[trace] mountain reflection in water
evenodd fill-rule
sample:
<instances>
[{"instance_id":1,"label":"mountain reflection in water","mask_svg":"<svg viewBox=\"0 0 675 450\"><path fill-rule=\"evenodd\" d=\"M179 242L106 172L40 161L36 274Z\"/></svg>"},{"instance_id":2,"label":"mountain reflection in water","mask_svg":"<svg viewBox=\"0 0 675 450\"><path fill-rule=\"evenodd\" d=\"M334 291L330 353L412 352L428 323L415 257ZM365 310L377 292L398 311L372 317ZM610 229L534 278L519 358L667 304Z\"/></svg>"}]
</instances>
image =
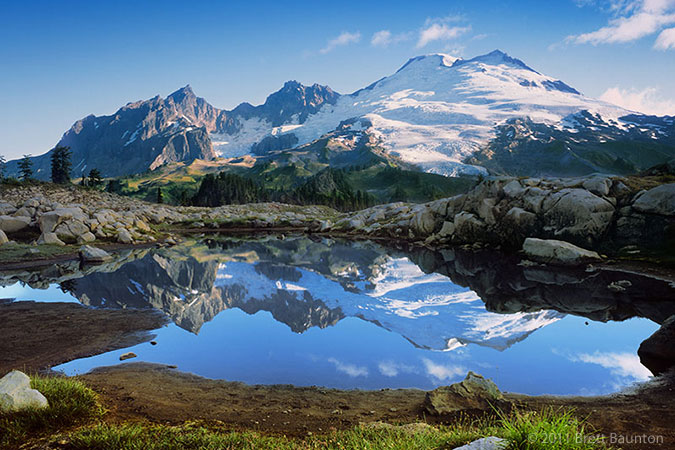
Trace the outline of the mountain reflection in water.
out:
<instances>
[{"instance_id":1,"label":"mountain reflection in water","mask_svg":"<svg viewBox=\"0 0 675 450\"><path fill-rule=\"evenodd\" d=\"M35 287L45 287L57 283L80 302L93 307L120 308L154 308L165 312L177 326L196 335L222 311L237 309L252 316L264 310L295 333L336 326L346 320L356 320L402 336L420 351L443 351L466 357L462 349L479 348L510 352L510 348L536 331L556 323L568 315L581 316L598 322L623 321L632 317L646 317L659 324L675 312L671 286L647 278L618 272L565 270L519 264L518 259L487 252L479 253L450 250L435 252L422 248L390 249L374 243L295 236L287 238L234 239L210 238L192 241L170 248L127 252L114 263L81 270L65 265L36 272L5 274L0 280L5 286L19 279ZM607 353L564 354L569 363L596 364L617 375L613 388L649 375L634 354L640 341L655 329L656 325L640 328L632 350L614 355L629 354L632 367L621 372L621 364L607 363ZM422 361L428 373L437 375L435 384L449 380L447 368L423 356ZM377 365L381 375L404 372L408 364L381 360ZM325 362L356 377L366 374L355 365L350 372L337 358L326 356ZM631 280L632 287L623 293L606 288L612 281ZM537 347L551 353L565 353L556 342L547 342ZM455 364L452 375L458 377L467 364ZM572 339L568 336L559 336L560 344ZM575 393L586 387L574 386Z\"/></svg>"}]
</instances>

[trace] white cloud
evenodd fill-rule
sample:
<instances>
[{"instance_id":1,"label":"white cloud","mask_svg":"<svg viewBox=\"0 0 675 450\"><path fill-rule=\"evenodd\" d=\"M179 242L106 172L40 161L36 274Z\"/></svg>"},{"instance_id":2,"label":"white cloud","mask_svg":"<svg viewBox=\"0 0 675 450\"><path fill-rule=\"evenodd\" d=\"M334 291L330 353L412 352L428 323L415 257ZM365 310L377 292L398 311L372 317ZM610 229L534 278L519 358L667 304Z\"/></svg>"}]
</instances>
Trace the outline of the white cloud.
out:
<instances>
[{"instance_id":1,"label":"white cloud","mask_svg":"<svg viewBox=\"0 0 675 450\"><path fill-rule=\"evenodd\" d=\"M352 364L346 363L340 361L335 358L329 358L328 361L334 365L338 371L346 374L351 377L364 376L368 376L369 373L367 368L362 366L357 366Z\"/></svg>"},{"instance_id":2,"label":"white cloud","mask_svg":"<svg viewBox=\"0 0 675 450\"><path fill-rule=\"evenodd\" d=\"M381 374L388 377L394 377L402 373L411 373L415 371L414 367L403 364L401 364L391 361L382 361L378 364L378 368Z\"/></svg>"},{"instance_id":3,"label":"white cloud","mask_svg":"<svg viewBox=\"0 0 675 450\"><path fill-rule=\"evenodd\" d=\"M648 114L661 115L675 115L675 99L664 99L657 89L653 87L648 87L642 90L630 89L623 89L619 87L613 87L606 90L600 97L601 100L623 107L627 109Z\"/></svg>"},{"instance_id":4,"label":"white cloud","mask_svg":"<svg viewBox=\"0 0 675 450\"><path fill-rule=\"evenodd\" d=\"M464 367L458 366L446 366L435 363L427 358L423 358L422 360L425 366L427 373L433 377L439 380L449 380L463 375L467 373L467 371Z\"/></svg>"},{"instance_id":5,"label":"white cloud","mask_svg":"<svg viewBox=\"0 0 675 450\"><path fill-rule=\"evenodd\" d=\"M593 354L581 354L571 360L574 360L599 365L610 370L613 375L621 377L634 378L632 379L643 381L647 380L651 375L650 371L641 364L638 356L631 353L608 353L596 352Z\"/></svg>"},{"instance_id":6,"label":"white cloud","mask_svg":"<svg viewBox=\"0 0 675 450\"><path fill-rule=\"evenodd\" d=\"M654 48L662 50L675 49L675 28L668 28L670 29L663 30L658 37L655 43Z\"/></svg>"},{"instance_id":7,"label":"white cloud","mask_svg":"<svg viewBox=\"0 0 675 450\"><path fill-rule=\"evenodd\" d=\"M411 36L410 33L393 34L388 30L382 30L373 34L371 41L371 45L378 47L386 47L390 45L409 40Z\"/></svg>"},{"instance_id":8,"label":"white cloud","mask_svg":"<svg viewBox=\"0 0 675 450\"><path fill-rule=\"evenodd\" d=\"M420 30L419 39L417 44L417 48L421 48L424 47L430 43L436 41L448 41L456 38L470 31L472 27L468 26L463 27L461 26L453 26L443 23L433 23Z\"/></svg>"},{"instance_id":9,"label":"white cloud","mask_svg":"<svg viewBox=\"0 0 675 450\"><path fill-rule=\"evenodd\" d=\"M320 54L325 54L331 51L340 46L344 46L350 44L359 42L361 38L361 32L350 33L352 32L343 32L338 36L328 41L325 47L320 50Z\"/></svg>"},{"instance_id":10,"label":"white cloud","mask_svg":"<svg viewBox=\"0 0 675 450\"><path fill-rule=\"evenodd\" d=\"M595 31L578 35L569 36L566 41L581 44L589 43L595 45L609 43L621 43L630 42L655 33L667 26L675 23L675 0L609 0L609 10L616 15L607 25Z\"/></svg>"}]
</instances>

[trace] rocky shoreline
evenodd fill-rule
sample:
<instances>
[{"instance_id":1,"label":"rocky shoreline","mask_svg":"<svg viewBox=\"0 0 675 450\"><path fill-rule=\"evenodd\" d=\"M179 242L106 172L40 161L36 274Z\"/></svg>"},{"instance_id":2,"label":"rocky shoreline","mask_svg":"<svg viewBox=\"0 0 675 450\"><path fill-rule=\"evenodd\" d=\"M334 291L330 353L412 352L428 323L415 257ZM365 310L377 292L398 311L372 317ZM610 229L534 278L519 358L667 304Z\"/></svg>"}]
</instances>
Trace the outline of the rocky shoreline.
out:
<instances>
[{"instance_id":1,"label":"rocky shoreline","mask_svg":"<svg viewBox=\"0 0 675 450\"><path fill-rule=\"evenodd\" d=\"M626 179L595 177L559 179L502 177L486 179L465 194L417 205L401 203L380 205L352 213L341 213L323 206L299 206L271 203L225 206L214 208L184 207L155 204L86 189L48 185L21 187L1 187L0 195L0 245L11 239L26 243L63 245L102 242L127 244L156 241L172 229L238 229L260 230L280 228L303 229L308 231L388 238L422 243L436 248L454 245L490 246L519 251L526 238L562 240L583 248L612 253L624 248L661 246L675 237L675 183L656 185L641 190Z\"/></svg>"}]
</instances>

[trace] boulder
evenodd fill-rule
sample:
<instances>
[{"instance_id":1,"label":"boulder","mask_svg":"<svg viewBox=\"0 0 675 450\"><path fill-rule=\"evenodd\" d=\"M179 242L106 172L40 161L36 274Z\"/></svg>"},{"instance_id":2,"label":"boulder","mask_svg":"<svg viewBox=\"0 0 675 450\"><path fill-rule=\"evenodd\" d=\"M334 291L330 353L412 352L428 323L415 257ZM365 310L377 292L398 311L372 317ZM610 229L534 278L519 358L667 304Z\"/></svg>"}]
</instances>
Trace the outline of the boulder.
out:
<instances>
[{"instance_id":1,"label":"boulder","mask_svg":"<svg viewBox=\"0 0 675 450\"><path fill-rule=\"evenodd\" d=\"M48 212L41 215L39 221L40 228L42 232L49 232L54 231L58 224L71 219L81 222L87 221L88 217L79 207L72 207L70 208L58 208L53 211Z\"/></svg>"},{"instance_id":2,"label":"boulder","mask_svg":"<svg viewBox=\"0 0 675 450\"><path fill-rule=\"evenodd\" d=\"M432 210L426 207L417 212L413 217L410 225L412 229L417 235L424 236L431 234L434 230L436 226L435 216Z\"/></svg>"},{"instance_id":3,"label":"boulder","mask_svg":"<svg viewBox=\"0 0 675 450\"><path fill-rule=\"evenodd\" d=\"M479 219L474 214L466 212L462 212L454 216L455 231L454 236L458 242L481 242L485 240L486 228L486 224Z\"/></svg>"},{"instance_id":4,"label":"boulder","mask_svg":"<svg viewBox=\"0 0 675 450\"><path fill-rule=\"evenodd\" d=\"M9 242L9 240L4 232L5 231L0 230L0 245L4 244Z\"/></svg>"},{"instance_id":5,"label":"boulder","mask_svg":"<svg viewBox=\"0 0 675 450\"><path fill-rule=\"evenodd\" d=\"M81 235L77 237L77 242L80 243L85 243L92 242L96 240L96 238L94 234L90 232L86 232Z\"/></svg>"},{"instance_id":6,"label":"boulder","mask_svg":"<svg viewBox=\"0 0 675 450\"><path fill-rule=\"evenodd\" d=\"M650 190L641 192L634 201L632 207L636 210L643 213L656 214L667 216L675 216L675 183L658 186Z\"/></svg>"},{"instance_id":7,"label":"boulder","mask_svg":"<svg viewBox=\"0 0 675 450\"><path fill-rule=\"evenodd\" d=\"M506 196L510 198L515 198L525 193L525 188L521 185L519 181L514 179L506 184L503 188L503 191Z\"/></svg>"},{"instance_id":8,"label":"boulder","mask_svg":"<svg viewBox=\"0 0 675 450\"><path fill-rule=\"evenodd\" d=\"M12 205L8 203L0 203L0 215L10 215L14 213L17 209L17 208Z\"/></svg>"},{"instance_id":9,"label":"boulder","mask_svg":"<svg viewBox=\"0 0 675 450\"><path fill-rule=\"evenodd\" d=\"M640 345L638 352L641 363L651 371L655 375L659 375L667 371L675 366L675 347L673 344L675 341L675 316L672 316L664 321L661 327L651 336Z\"/></svg>"},{"instance_id":10,"label":"boulder","mask_svg":"<svg viewBox=\"0 0 675 450\"><path fill-rule=\"evenodd\" d=\"M56 234L57 233L49 232L43 232L36 242L39 244L45 244L65 246L66 244L62 241L60 240Z\"/></svg>"},{"instance_id":11,"label":"boulder","mask_svg":"<svg viewBox=\"0 0 675 450\"><path fill-rule=\"evenodd\" d=\"M595 195L583 189L567 188L548 196L544 201L542 207L544 211L544 230L570 241L581 244L592 244L602 238L611 223L614 212L614 206L606 200Z\"/></svg>"},{"instance_id":12,"label":"boulder","mask_svg":"<svg viewBox=\"0 0 675 450\"><path fill-rule=\"evenodd\" d=\"M128 230L124 229L119 229L117 233L117 241L124 244L131 244L133 241L132 237Z\"/></svg>"},{"instance_id":13,"label":"boulder","mask_svg":"<svg viewBox=\"0 0 675 450\"><path fill-rule=\"evenodd\" d=\"M455 226L453 222L447 221L445 221L442 226L441 230L438 232L438 236L441 237L447 237L452 236L455 230Z\"/></svg>"},{"instance_id":14,"label":"boulder","mask_svg":"<svg viewBox=\"0 0 675 450\"><path fill-rule=\"evenodd\" d=\"M528 259L538 262L557 265L568 266L574 266L603 260L598 253L581 248L565 241L540 239L536 238L527 238L523 244L522 249Z\"/></svg>"},{"instance_id":15,"label":"boulder","mask_svg":"<svg viewBox=\"0 0 675 450\"><path fill-rule=\"evenodd\" d=\"M502 450L507 448L509 441L498 437L491 436L491 437L482 438L460 447L457 447L453 450Z\"/></svg>"},{"instance_id":16,"label":"boulder","mask_svg":"<svg viewBox=\"0 0 675 450\"><path fill-rule=\"evenodd\" d=\"M80 260L85 263L102 263L112 259L112 256L104 250L95 247L84 245L79 249Z\"/></svg>"},{"instance_id":17,"label":"boulder","mask_svg":"<svg viewBox=\"0 0 675 450\"><path fill-rule=\"evenodd\" d=\"M425 398L424 407L431 414L438 415L459 412L457 411L476 409L489 410L506 402L502 394L494 383L480 375L470 371L463 381L449 386L443 386L427 393Z\"/></svg>"},{"instance_id":18,"label":"boulder","mask_svg":"<svg viewBox=\"0 0 675 450\"><path fill-rule=\"evenodd\" d=\"M25 374L19 371L14 370L5 375L0 381L0 411L5 412L10 412L28 408L44 408L48 407L48 401L40 392L30 387L30 378Z\"/></svg>"},{"instance_id":19,"label":"boulder","mask_svg":"<svg viewBox=\"0 0 675 450\"><path fill-rule=\"evenodd\" d=\"M585 180L582 184L583 188L598 196L604 197L609 195L612 184L612 180L605 177L595 176Z\"/></svg>"},{"instance_id":20,"label":"boulder","mask_svg":"<svg viewBox=\"0 0 675 450\"><path fill-rule=\"evenodd\" d=\"M6 215L4 216L0 216L0 230L6 233L11 233L19 231L29 226L31 219L30 217L22 216L15 217Z\"/></svg>"}]
</instances>

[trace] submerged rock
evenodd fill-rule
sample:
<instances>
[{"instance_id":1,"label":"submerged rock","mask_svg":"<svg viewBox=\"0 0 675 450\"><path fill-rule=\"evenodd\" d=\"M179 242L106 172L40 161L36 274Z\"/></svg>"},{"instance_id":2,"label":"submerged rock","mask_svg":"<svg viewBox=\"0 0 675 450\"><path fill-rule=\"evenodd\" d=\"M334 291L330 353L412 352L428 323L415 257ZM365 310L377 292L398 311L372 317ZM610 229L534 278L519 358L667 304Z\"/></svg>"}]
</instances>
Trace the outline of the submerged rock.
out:
<instances>
[{"instance_id":1,"label":"submerged rock","mask_svg":"<svg viewBox=\"0 0 675 450\"><path fill-rule=\"evenodd\" d=\"M119 357L120 362L125 360L130 359L137 357L138 356L134 353L132 352L128 352L123 354Z\"/></svg>"},{"instance_id":2,"label":"submerged rock","mask_svg":"<svg viewBox=\"0 0 675 450\"><path fill-rule=\"evenodd\" d=\"M424 404L426 410L430 413L436 415L451 413L464 410L477 409L487 409L506 401L494 382L476 373L469 371L465 379L461 382L453 384L449 386L443 386L427 393Z\"/></svg>"},{"instance_id":3,"label":"submerged rock","mask_svg":"<svg viewBox=\"0 0 675 450\"><path fill-rule=\"evenodd\" d=\"M657 331L640 345L638 352L641 363L651 371L655 375L659 375L675 367L675 347L673 344L675 341L675 315L667 319Z\"/></svg>"},{"instance_id":4,"label":"submerged rock","mask_svg":"<svg viewBox=\"0 0 675 450\"><path fill-rule=\"evenodd\" d=\"M581 248L564 241L533 238L527 238L523 244L522 250L528 258L537 262L567 266L573 266L593 262L601 261L602 259L598 253Z\"/></svg>"},{"instance_id":5,"label":"submerged rock","mask_svg":"<svg viewBox=\"0 0 675 450\"><path fill-rule=\"evenodd\" d=\"M14 370L5 375L0 381L0 411L6 412L15 411L27 408L44 408L48 407L48 401L40 392L30 387L30 378L25 374L19 371Z\"/></svg>"}]
</instances>

